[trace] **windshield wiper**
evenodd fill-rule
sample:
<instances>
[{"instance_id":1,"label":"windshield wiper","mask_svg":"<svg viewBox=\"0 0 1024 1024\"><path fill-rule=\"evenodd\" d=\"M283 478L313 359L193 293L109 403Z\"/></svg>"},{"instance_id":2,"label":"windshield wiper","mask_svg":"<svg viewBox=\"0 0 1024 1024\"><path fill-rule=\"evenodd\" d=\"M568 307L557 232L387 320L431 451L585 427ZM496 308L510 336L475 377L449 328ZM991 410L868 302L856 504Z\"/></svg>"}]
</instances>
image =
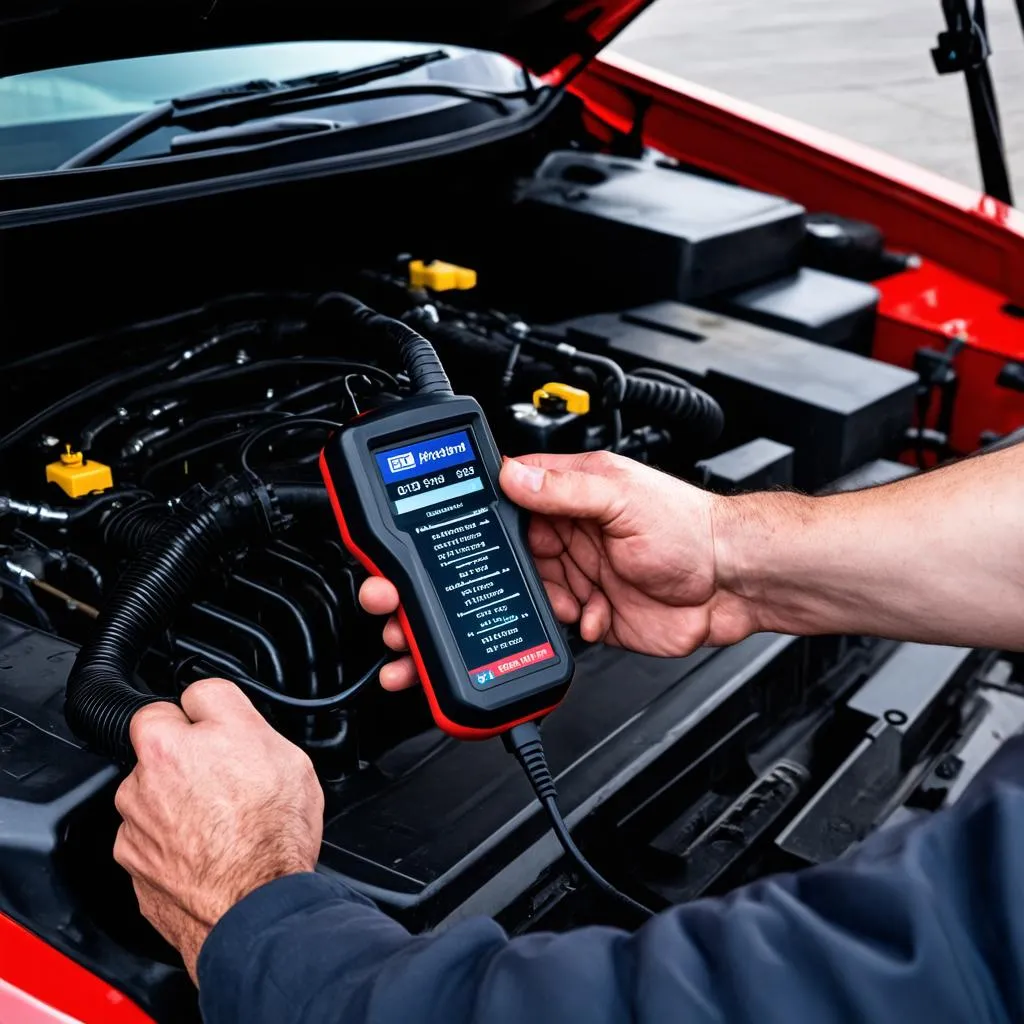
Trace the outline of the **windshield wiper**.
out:
<instances>
[{"instance_id":1,"label":"windshield wiper","mask_svg":"<svg viewBox=\"0 0 1024 1024\"><path fill-rule=\"evenodd\" d=\"M56 170L66 170L100 165L148 135L165 127L181 124L198 128L224 126L249 119L280 104L328 95L405 73L450 57L444 50L431 50L353 69L327 72L277 82L264 79L257 79L221 88L194 93L162 103L125 123L62 163Z\"/></svg>"},{"instance_id":2,"label":"windshield wiper","mask_svg":"<svg viewBox=\"0 0 1024 1024\"><path fill-rule=\"evenodd\" d=\"M292 117L255 121L239 125L224 126L191 133L170 139L171 154L192 153L216 149L244 147L255 147L289 139L336 131L342 128L341 124L330 120Z\"/></svg>"}]
</instances>

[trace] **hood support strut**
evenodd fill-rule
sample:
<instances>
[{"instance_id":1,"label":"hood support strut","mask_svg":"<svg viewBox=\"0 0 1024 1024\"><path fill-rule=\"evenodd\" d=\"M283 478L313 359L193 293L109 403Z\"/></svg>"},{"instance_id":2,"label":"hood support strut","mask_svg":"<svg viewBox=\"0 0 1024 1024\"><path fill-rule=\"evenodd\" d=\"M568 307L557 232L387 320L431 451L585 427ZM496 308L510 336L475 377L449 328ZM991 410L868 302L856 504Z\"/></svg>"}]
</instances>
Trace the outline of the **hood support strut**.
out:
<instances>
[{"instance_id":1,"label":"hood support strut","mask_svg":"<svg viewBox=\"0 0 1024 1024\"><path fill-rule=\"evenodd\" d=\"M966 0L941 0L947 27L938 37L938 45L930 51L938 74L963 73L966 82L984 190L989 195L1009 205L1014 204L995 90L988 66L988 59L992 51L988 40L986 19L983 0L974 0L973 10ZM1024 11L1024 0L1017 0L1019 10Z\"/></svg>"}]
</instances>

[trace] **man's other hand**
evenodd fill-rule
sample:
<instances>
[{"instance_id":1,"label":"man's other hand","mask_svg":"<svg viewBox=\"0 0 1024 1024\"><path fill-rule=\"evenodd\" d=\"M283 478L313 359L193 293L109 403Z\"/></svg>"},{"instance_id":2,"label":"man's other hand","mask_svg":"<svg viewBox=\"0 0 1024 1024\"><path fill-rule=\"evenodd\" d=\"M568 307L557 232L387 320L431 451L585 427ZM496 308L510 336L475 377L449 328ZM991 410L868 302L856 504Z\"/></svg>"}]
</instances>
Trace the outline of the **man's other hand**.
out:
<instances>
[{"instance_id":1,"label":"man's other hand","mask_svg":"<svg viewBox=\"0 0 1024 1024\"><path fill-rule=\"evenodd\" d=\"M323 795L308 757L271 728L235 684L213 679L195 683L182 694L181 708L165 702L149 705L134 715L130 735L139 762L117 791L115 802L123 821L114 846L114 858L131 874L142 913L181 954L192 977L203 940L222 915L247 894L277 877L314 870L322 837Z\"/></svg>"},{"instance_id":2,"label":"man's other hand","mask_svg":"<svg viewBox=\"0 0 1024 1024\"><path fill-rule=\"evenodd\" d=\"M747 602L722 585L714 526L720 498L632 460L603 451L576 455L533 455L505 461L499 482L509 498L533 514L528 541L557 617L564 623L578 622L582 638L661 656L684 656L703 644L722 645L736 642L757 628ZM393 615L400 601L395 587L385 579L367 579L359 593L364 609L374 614ZM408 655L383 667L380 681L386 689L402 689L416 682L416 670ZM407 648L397 619L391 616L384 628L384 641L395 651Z\"/></svg>"}]
</instances>

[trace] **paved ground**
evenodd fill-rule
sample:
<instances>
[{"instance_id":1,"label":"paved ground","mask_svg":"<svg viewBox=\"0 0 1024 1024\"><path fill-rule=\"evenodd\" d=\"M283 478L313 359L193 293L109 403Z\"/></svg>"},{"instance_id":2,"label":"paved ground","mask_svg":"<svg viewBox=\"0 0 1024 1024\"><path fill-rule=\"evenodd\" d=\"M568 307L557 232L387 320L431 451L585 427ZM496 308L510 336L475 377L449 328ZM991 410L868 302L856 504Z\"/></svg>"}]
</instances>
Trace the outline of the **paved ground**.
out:
<instances>
[{"instance_id":1,"label":"paved ground","mask_svg":"<svg viewBox=\"0 0 1024 1024\"><path fill-rule=\"evenodd\" d=\"M967 184L980 185L965 88L961 76L937 76L928 53L944 23L939 0L728 0L659 0L616 41L613 48L631 57L887 151ZM1024 43L1012 0L989 0L986 6L994 54L992 62L1018 204L1024 206Z\"/></svg>"}]
</instances>

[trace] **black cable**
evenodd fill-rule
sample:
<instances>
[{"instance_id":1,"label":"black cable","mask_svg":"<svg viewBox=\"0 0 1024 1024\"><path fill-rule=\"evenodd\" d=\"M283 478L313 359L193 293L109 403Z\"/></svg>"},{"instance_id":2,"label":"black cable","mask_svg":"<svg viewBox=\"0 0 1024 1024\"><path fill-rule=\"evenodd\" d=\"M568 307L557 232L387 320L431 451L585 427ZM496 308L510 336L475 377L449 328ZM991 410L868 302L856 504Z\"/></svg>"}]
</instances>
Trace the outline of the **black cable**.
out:
<instances>
[{"instance_id":1,"label":"black cable","mask_svg":"<svg viewBox=\"0 0 1024 1024\"><path fill-rule=\"evenodd\" d=\"M185 463L199 455L203 455L236 441L244 441L252 432L252 425L246 425L183 451L179 450L152 464L144 472L140 482L146 486L160 474L170 467ZM299 415L279 411L273 414L283 418L278 422L284 424L284 416L290 421L314 418L319 414L330 410L336 403L328 403L314 407ZM167 439L169 443L174 440L174 435ZM304 464L302 460L297 460L295 464Z\"/></svg>"},{"instance_id":2,"label":"black cable","mask_svg":"<svg viewBox=\"0 0 1024 1024\"><path fill-rule=\"evenodd\" d=\"M230 443L244 439L251 432L251 427L247 426L224 434L216 438L194 446L183 451L179 450L147 467L143 473L140 482L144 486L150 486L157 477L170 467L179 465L184 466L189 460L217 449Z\"/></svg>"},{"instance_id":3,"label":"black cable","mask_svg":"<svg viewBox=\"0 0 1024 1024\"><path fill-rule=\"evenodd\" d=\"M343 375L337 375L298 388L275 398L263 407L271 411L278 411L283 406L336 385L339 381L345 383L352 375L352 371ZM359 375L365 377L365 373L359 372Z\"/></svg>"},{"instance_id":4,"label":"black cable","mask_svg":"<svg viewBox=\"0 0 1024 1024\"><path fill-rule=\"evenodd\" d=\"M168 356L164 355L159 359L113 374L102 380L89 384L50 404L0 438L0 450L22 440L36 429L40 428L50 419L67 411L84 400L97 398L109 391L139 378L159 371L165 368Z\"/></svg>"},{"instance_id":5,"label":"black cable","mask_svg":"<svg viewBox=\"0 0 1024 1024\"><path fill-rule=\"evenodd\" d=\"M253 472L249 459L249 454L255 445L266 437L281 430L308 427L325 427L332 430L341 429L343 425L331 420L311 417L294 416L270 425L252 434L243 445L240 452L240 460L242 468L249 473Z\"/></svg>"},{"instance_id":6,"label":"black cable","mask_svg":"<svg viewBox=\"0 0 1024 1024\"><path fill-rule=\"evenodd\" d=\"M296 414L267 407L263 408L236 409L203 417L186 424L170 435L157 439L131 454L130 458L135 459L142 455L144 450L150 458L168 447L173 446L194 435L219 425L237 423L236 430L251 429L252 424L247 422L254 419L284 419ZM126 462L130 456L123 456Z\"/></svg>"},{"instance_id":7,"label":"black cable","mask_svg":"<svg viewBox=\"0 0 1024 1024\"><path fill-rule=\"evenodd\" d=\"M99 334L85 336L55 347L40 349L6 365L7 373L26 368L40 362L64 358L82 349L101 342L107 351L117 339L126 336L140 336L150 332L173 328L183 329L190 320L200 320L215 314L223 317L225 309L234 305L263 304L277 308L282 305L302 305L312 297L307 292L252 292L228 295L205 304L147 321L137 322L125 327L114 328ZM188 344L179 346L180 350L189 348Z\"/></svg>"},{"instance_id":8,"label":"black cable","mask_svg":"<svg viewBox=\"0 0 1024 1024\"><path fill-rule=\"evenodd\" d=\"M399 384L392 374L369 364L328 357L293 357L264 359L241 365L234 364L226 367L217 367L175 380L163 382L149 386L126 397L125 401L133 405L169 390L180 394L186 385L206 385L270 370L332 370L364 373L372 379L376 378L386 386L399 390Z\"/></svg>"},{"instance_id":9,"label":"black cable","mask_svg":"<svg viewBox=\"0 0 1024 1024\"><path fill-rule=\"evenodd\" d=\"M293 710L308 712L323 712L337 709L349 702L376 680L381 668L394 656L390 653L381 657L354 683L338 694L321 698L297 698L272 689L246 675L239 673L231 673L231 680L242 689L248 690L262 698Z\"/></svg>"},{"instance_id":10,"label":"black cable","mask_svg":"<svg viewBox=\"0 0 1024 1024\"><path fill-rule=\"evenodd\" d=\"M549 817L552 829L567 855L596 887L608 896L628 909L635 915L644 920L653 916L653 911L616 888L594 868L575 844L557 804L557 790L543 748L539 728L535 722L528 722L512 728L502 736L506 749L515 756L528 778L539 801Z\"/></svg>"},{"instance_id":11,"label":"black cable","mask_svg":"<svg viewBox=\"0 0 1024 1024\"><path fill-rule=\"evenodd\" d=\"M82 402L97 399L109 391L128 384L140 378L170 371L172 367L180 364L180 360L168 361L168 354L164 353L158 358L146 363L116 372L82 387L47 406L0 438L0 450L22 440L33 431L41 427L47 420L66 412ZM135 393L140 395L152 389L167 390L180 386L181 379L173 379ZM217 344L232 339L245 332L225 332L216 340ZM202 349L203 353L212 346L206 345ZM204 370L201 374L209 374L211 370Z\"/></svg>"},{"instance_id":12,"label":"black cable","mask_svg":"<svg viewBox=\"0 0 1024 1024\"><path fill-rule=\"evenodd\" d=\"M144 450L151 459L158 453L178 445L184 439L217 425L238 421L243 437L253 425L242 427L246 421L256 419L282 419L298 416L314 416L331 408L332 402L295 411L287 411L281 407L339 384L348 377L335 376L290 391L261 406L252 408L238 408L200 418L186 424L167 436L153 440L142 449L131 454L132 459L139 457ZM189 456L208 450L208 445L183 453ZM176 455L151 468L161 468L176 460ZM228 436L221 436L215 444L224 443Z\"/></svg>"}]
</instances>

